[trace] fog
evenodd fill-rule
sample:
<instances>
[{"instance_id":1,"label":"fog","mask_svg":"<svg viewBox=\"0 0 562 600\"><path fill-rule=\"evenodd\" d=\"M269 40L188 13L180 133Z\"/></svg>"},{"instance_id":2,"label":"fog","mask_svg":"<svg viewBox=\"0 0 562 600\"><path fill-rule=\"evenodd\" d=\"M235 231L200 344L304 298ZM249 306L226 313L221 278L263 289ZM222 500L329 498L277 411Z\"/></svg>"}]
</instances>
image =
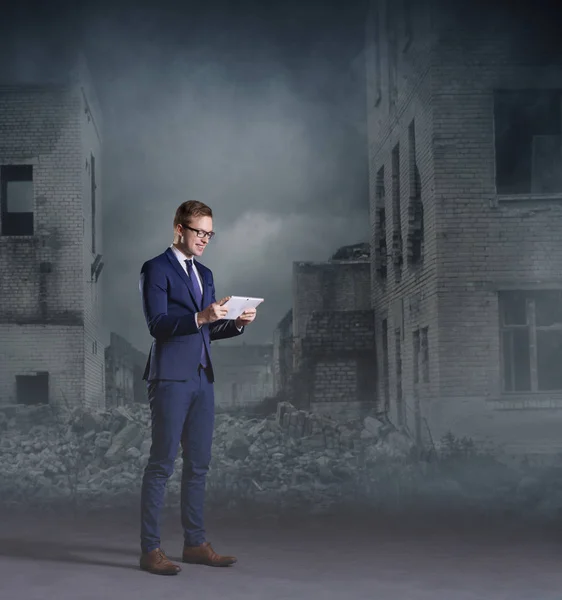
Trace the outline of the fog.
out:
<instances>
[{"instance_id":1,"label":"fog","mask_svg":"<svg viewBox=\"0 0 562 600\"><path fill-rule=\"evenodd\" d=\"M368 240L368 190L362 48L362 4L334 3L290 3L266 8L246 2L231 10L227 3L201 6L189 3L180 8L167 4L103 7L69 7L37 13L31 21L27 12L12 16L19 28L10 29L3 41L11 56L4 66L16 81L41 81L63 74L76 50L85 54L101 106L103 143L101 183L103 197L104 311L106 328L124 336L145 352L150 342L143 318L137 285L141 263L163 251L172 240L172 219L179 203L195 198L212 206L216 235L201 260L214 271L217 295L245 294L265 297L258 319L246 334L244 342L270 342L275 325L291 306L292 260L326 260L339 246Z\"/></svg>"},{"instance_id":2,"label":"fog","mask_svg":"<svg viewBox=\"0 0 562 600\"><path fill-rule=\"evenodd\" d=\"M106 254L110 257L106 277L107 301L118 300L106 314L108 326L129 328L124 333L133 340L140 340L138 318L133 320L130 307L139 305L136 284L140 262L162 251L171 241L172 221L176 206L186 199L200 199L213 207L215 235L202 260L213 270L218 296L251 294L267 299L254 328L248 328L248 340L269 341L276 322L290 308L292 260L325 260L341 245L366 240L367 233L368 198L365 179L366 167L359 136L355 128L360 115L355 89L351 91L350 106L343 106L343 117L336 112L343 98L325 102L307 96L307 72L297 81L275 63L259 66L222 64L206 54L202 60L192 53L178 59L162 74L155 62L141 65L116 78L110 93L115 103L108 118L118 126L108 125L110 150L105 158L108 214L105 223ZM327 78L334 72L326 64L311 67L310 76ZM348 75L345 88L351 88L353 81Z\"/></svg>"},{"instance_id":3,"label":"fog","mask_svg":"<svg viewBox=\"0 0 562 600\"><path fill-rule=\"evenodd\" d=\"M99 180L103 219L103 325L146 353L151 342L143 319L138 284L141 265L171 244L174 212L183 201L195 198L212 206L216 234L202 260L214 273L217 297L238 293L266 298L243 337L219 342L223 344L271 342L275 326L292 306L292 262L327 260L340 247L370 240L367 125L363 57L365 2L286 2L275 6L248 1L239 3L167 3L12 6L0 26L1 82L42 83L64 79L79 52L85 56L101 108L103 151ZM261 566L249 575L258 598L270 597L270 577L280 589L288 580L295 597L343 598L354 585L356 597L418 598L417 589L439 589L446 598L459 598L458 589L477 585L469 578L487 568L491 589L502 590L497 559L513 574L524 560L538 580L558 591L562 584L557 563L550 581L539 563L548 553L543 546L519 549L505 537L462 550L455 537L447 550L435 542L434 522L456 531L471 516L485 525L550 524L560 517L562 497L559 463L540 456L517 462L493 439L483 446L452 432L435 439L423 413L428 443L418 445L411 431L395 426L394 414L380 415L375 401L353 419L339 422L285 403L287 390L246 410L217 410L211 468L207 482L211 526L223 533L222 541L235 540L233 551ZM24 511L23 517L4 518L4 555L24 565L32 558L56 563L49 575L73 563L84 591L89 567L129 566L137 561L139 488L151 445L149 402L132 402L93 412L62 392L72 377L92 388L92 380L65 365L49 372L38 344L36 365L60 388L47 390L57 401L29 407L7 402L0 412L0 496L7 515ZM340 371L373 383L367 371L387 362L393 411L398 388L408 408L414 403L410 378L423 361L409 346L416 326L436 334L425 344L427 379L421 404L431 417L455 402L469 408L469 418L453 418L450 426L466 427L471 415L496 435L521 431L521 446L532 436L556 438L557 422L546 409L525 421L521 410L496 410L497 429L491 424L491 393L481 402L467 385L456 397L438 392L447 345L436 346L450 320L432 315L406 325L399 342L395 304L390 296L388 357L371 355L355 372L336 352L322 354L315 381ZM489 15L490 29L514 31L502 43L513 50L514 61L529 60L525 42L527 20L511 23L503 9ZM182 462L179 456L168 482L165 516L175 519L168 538L182 548L178 521ZM464 33L478 47L483 2L463 13L452 12L447 23L466 26ZM36 586L28 597L61 597L62 580L33 573L28 586ZM477 348L466 347L454 367L474 377ZM509 578L511 598L556 598L519 590L517 578ZM377 567L394 587L373 587L373 553ZM498 117L497 146L515 147ZM263 522L283 526L264 534L263 549L254 541ZM242 571L239 597L248 598L248 571ZM46 519L39 521L42 510L52 510L56 541ZM429 131L438 161L440 130ZM416 541L414 531L428 522L427 538ZM401 292L406 305L415 286L405 283ZM534 40L542 22L528 36L527 45L538 53ZM283 578L270 570L274 560L285 567ZM482 575L480 597L493 598ZM30 378L23 364L10 378ZM459 120L459 137L475 134ZM548 36L545 56L554 56L556 48ZM240 522L247 517L253 524L240 535ZM109 369L99 358L100 383ZM375 535L372 520L389 529ZM505 161L509 184L515 162ZM468 280L466 296L480 290ZM498 333L490 328L487 350ZM474 314L490 307L487 297ZM308 372L297 381L304 391ZM136 584L118 593L125 598ZM423 578L434 572L439 582ZM76 594L70 583L63 593ZM90 586L98 594L99 579Z\"/></svg>"}]
</instances>

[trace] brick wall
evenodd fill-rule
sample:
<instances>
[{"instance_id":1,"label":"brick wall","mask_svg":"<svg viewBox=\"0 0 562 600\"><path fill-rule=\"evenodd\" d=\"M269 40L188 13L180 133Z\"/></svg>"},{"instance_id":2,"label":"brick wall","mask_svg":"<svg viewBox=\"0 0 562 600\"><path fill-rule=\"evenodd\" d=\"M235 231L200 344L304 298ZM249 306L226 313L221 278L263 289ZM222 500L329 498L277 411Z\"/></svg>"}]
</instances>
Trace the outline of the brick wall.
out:
<instances>
[{"instance_id":1,"label":"brick wall","mask_svg":"<svg viewBox=\"0 0 562 600\"><path fill-rule=\"evenodd\" d=\"M45 370L45 364L50 365L51 380L64 382L49 384L51 402L61 402L63 393L68 402L99 406L103 404L103 344L97 344L98 330L89 307L97 303L96 295L89 299L86 307L85 295L91 262L84 259L85 204L84 171L87 128L84 123L86 98L80 86L70 84L43 86L0 86L0 165L31 165L33 170L33 233L28 235L0 235L0 307L1 345L10 360L2 360L1 375L4 402L14 400L15 375ZM94 359L95 373L86 370L91 361L88 354L97 352L102 351ZM41 358L37 348L49 355Z\"/></svg>"},{"instance_id":2,"label":"brick wall","mask_svg":"<svg viewBox=\"0 0 562 600\"><path fill-rule=\"evenodd\" d=\"M293 335L298 338L304 334L313 311L363 310L370 308L370 264L369 260L357 261L347 261L344 260L318 263L306 262L298 262L293 264Z\"/></svg>"},{"instance_id":3,"label":"brick wall","mask_svg":"<svg viewBox=\"0 0 562 600\"><path fill-rule=\"evenodd\" d=\"M433 116L430 69L432 52L431 15L425 2L411 3L412 36L406 35L407 24L396 3L373 2L367 29L366 60L368 91L369 162L371 221L371 260L372 303L376 319L375 328L377 350L379 408L390 407L390 418L415 431L416 402L423 399L422 408L426 406L438 387L440 366L432 354L429 366L430 382L417 391L414 385L413 333L418 329L428 327L429 347L434 348L437 334L437 243L434 193ZM415 133L415 164L418 170L424 223L423 256L420 262L412 264L408 261L407 244L410 226L409 214L413 182L412 145L411 130ZM383 278L377 271L376 250L380 241L381 207L385 209L387 260L387 275ZM396 231L400 233L402 248L401 261L395 259L391 239ZM398 190L393 182L393 173L397 165L400 176ZM386 319L388 333L386 349L383 343L383 323ZM398 165L393 164L393 152L398 149ZM388 373L385 393L385 354L388 367ZM388 61L393 56L394 69ZM395 32L394 37L388 35L390 30ZM376 185L382 182L383 190Z\"/></svg>"},{"instance_id":4,"label":"brick wall","mask_svg":"<svg viewBox=\"0 0 562 600\"><path fill-rule=\"evenodd\" d=\"M0 236L0 320L4 322L68 324L80 325L82 321L81 291L81 243L82 229L81 190L79 185L80 161L80 147L79 98L64 88L22 88L0 87L0 161L2 165L15 164L32 164L35 200L34 215L35 227L33 236ZM50 267L41 272L40 263L49 263Z\"/></svg>"},{"instance_id":5,"label":"brick wall","mask_svg":"<svg viewBox=\"0 0 562 600\"><path fill-rule=\"evenodd\" d=\"M374 320L371 309L370 287L371 265L361 245L350 247L343 247L328 261L320 263L303 262L293 263L293 308L279 324L274 337L274 370L277 380L275 391L298 406L333 415L357 416L368 403L368 411L374 407L375 366L373 326Z\"/></svg>"},{"instance_id":6,"label":"brick wall","mask_svg":"<svg viewBox=\"0 0 562 600\"><path fill-rule=\"evenodd\" d=\"M81 87L82 97L81 124L81 147L82 163L81 168L83 227L83 290L85 341L84 358L85 401L88 406L103 408L105 401L105 374L104 343L101 335L102 325L102 296L103 266L99 263L104 263L102 225L103 198L102 194L103 186L101 120L97 100L94 92L88 84L88 78L84 77L85 86ZM92 265L96 271L92 276ZM98 267L102 268L101 272L97 272Z\"/></svg>"},{"instance_id":7,"label":"brick wall","mask_svg":"<svg viewBox=\"0 0 562 600\"><path fill-rule=\"evenodd\" d=\"M397 91L393 104L384 92L379 106L373 106L373 62L366 64L370 78L371 198L374 248L379 242L377 176L382 165L385 169L387 246L390 250L393 228L392 149L400 142L400 189L403 239L409 226L406 221L409 181L408 126L415 118L417 159L421 181L425 236L423 266L404 270L398 279L391 257L386 281L381 280L373 263L373 302L377 319L379 370L382 362L381 319L388 318L390 390L391 413L397 414L397 390L401 387L406 407L406 424L412 426L407 415L415 416L418 403L420 419L426 418L436 437L450 429L459 434L497 441L515 447L554 447L555 441L539 439L541 413L532 409L545 408L560 426L562 398L555 393L502 395L498 292L503 289L562 288L562 248L560 244L561 203L555 199L544 200L500 197L496 194L494 120L494 91L498 89L562 89L562 67L533 63L538 54L516 51L513 12L477 18L474 13L457 13L458 6L436 1L413 7L413 33L408 49L397 54ZM430 381L416 382L412 333L427 326ZM386 51L383 62L383 90L387 90L389 68ZM403 39L404 15L397 10L398 37ZM381 45L388 50L387 33L382 29ZM376 3L384 14L387 3Z\"/></svg>"},{"instance_id":8,"label":"brick wall","mask_svg":"<svg viewBox=\"0 0 562 600\"><path fill-rule=\"evenodd\" d=\"M306 356L312 353L316 355L352 354L368 352L374 350L374 342L373 331L374 317L371 310L353 310L341 311L317 311L311 317L308 323L305 337L303 341L303 351Z\"/></svg>"},{"instance_id":9,"label":"brick wall","mask_svg":"<svg viewBox=\"0 0 562 600\"><path fill-rule=\"evenodd\" d=\"M375 409L376 391L376 365L374 335L374 318L372 310L352 311L315 311L309 319L305 335L302 339L299 370L303 376L300 392L301 401L299 405L340 418L350 418Z\"/></svg>"},{"instance_id":10,"label":"brick wall","mask_svg":"<svg viewBox=\"0 0 562 600\"><path fill-rule=\"evenodd\" d=\"M81 375L83 367L83 343L82 330L75 326L28 324L22 325L3 323L0 326L0 338L2 346L0 362L0 404L14 404L18 401L16 387L16 375L32 375L45 371L49 373L48 390L49 398L54 402L67 402L72 405L83 402L84 394L83 379ZM25 402L35 402L38 398L25 398Z\"/></svg>"},{"instance_id":11,"label":"brick wall","mask_svg":"<svg viewBox=\"0 0 562 600\"><path fill-rule=\"evenodd\" d=\"M551 410L551 418L562 424L562 393L506 395L502 393L498 292L505 289L528 289L562 288L562 247L560 243L562 216L562 200L498 195L496 187L496 154L494 132L494 94L495 90L540 89L562 89L562 64L542 66L512 63L513 35L509 27L502 29L480 26L476 37L470 21L457 28L455 35L442 36L435 53L434 87L436 178L436 201L439 206L440 303L439 356L443 377L441 383L441 421L447 421L467 412L470 397L486 398L481 420L472 419L476 433L481 428L489 433L497 428L499 438L511 444L515 438L517 429L540 431L536 425L542 417L531 408L548 408L557 399L558 410ZM496 410L504 401L517 411L518 418ZM531 439L526 435L528 444L544 446L545 439ZM462 343L462 354L457 350Z\"/></svg>"},{"instance_id":12,"label":"brick wall","mask_svg":"<svg viewBox=\"0 0 562 600\"><path fill-rule=\"evenodd\" d=\"M443 393L457 396L468 383L474 392L497 396L500 392L499 365L499 326L497 291L506 287L525 287L534 282L548 285L561 280L562 250L560 243L562 208L560 202L503 200L496 192L494 133L494 89L562 88L562 68L540 69L502 65L501 54L494 57L499 63L463 69L462 77L450 80L454 65L448 65L450 52L446 43L442 42L434 78L436 158L439 175L436 187L436 201L443 207L440 211L440 314L443 320L440 335L440 359L449 376L442 384ZM468 355L472 354L467 370L454 366L449 350L462 339ZM469 52L473 46L466 41L465 51ZM453 139L454 131L459 134L458 140ZM456 46L463 41L455 40Z\"/></svg>"}]
</instances>

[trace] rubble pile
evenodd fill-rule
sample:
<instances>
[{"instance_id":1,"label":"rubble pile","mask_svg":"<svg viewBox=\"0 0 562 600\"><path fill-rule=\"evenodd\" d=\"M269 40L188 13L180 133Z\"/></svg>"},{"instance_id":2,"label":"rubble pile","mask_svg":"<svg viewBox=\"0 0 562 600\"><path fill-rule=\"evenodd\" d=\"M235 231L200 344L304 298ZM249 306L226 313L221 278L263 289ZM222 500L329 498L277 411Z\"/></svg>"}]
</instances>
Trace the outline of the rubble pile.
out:
<instances>
[{"instance_id":1,"label":"rubble pile","mask_svg":"<svg viewBox=\"0 0 562 600\"><path fill-rule=\"evenodd\" d=\"M371 417L340 424L328 418L309 414L286 403L279 405L277 414L264 419L240 418L223 414L216 417L212 462L207 481L208 502L235 509L259 505L274 507L275 511L295 509L322 512L343 504L388 505L401 501L480 502L484 500L547 507L552 511L562 504L562 494L558 494L559 502L541 495L541 482L506 467L499 469L487 462L476 469L472 462L462 473L450 471L451 462L420 460L410 439ZM0 497L4 504L42 504L57 500L69 500L80 506L113 506L138 500L143 471L150 451L150 413L147 405L133 405L104 412L88 412L80 409L55 413L46 408L38 412L18 415L0 411ZM182 461L180 447L175 469L167 488L167 503L177 503L180 490ZM40 425L29 414L41 417Z\"/></svg>"}]
</instances>

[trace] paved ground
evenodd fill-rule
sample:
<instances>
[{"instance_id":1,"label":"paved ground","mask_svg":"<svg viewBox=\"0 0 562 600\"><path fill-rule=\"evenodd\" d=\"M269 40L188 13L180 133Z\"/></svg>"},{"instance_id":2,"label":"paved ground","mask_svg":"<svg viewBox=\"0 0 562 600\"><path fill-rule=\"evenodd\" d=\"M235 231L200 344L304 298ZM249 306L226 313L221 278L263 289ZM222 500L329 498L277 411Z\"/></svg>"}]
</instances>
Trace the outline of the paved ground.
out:
<instances>
[{"instance_id":1,"label":"paved ground","mask_svg":"<svg viewBox=\"0 0 562 600\"><path fill-rule=\"evenodd\" d=\"M187 599L208 600L223 598L231 600L343 600L348 597L357 600L562 600L562 542L554 529L467 522L462 524L401 519L381 519L370 522L320 518L305 522L279 523L255 521L251 524L213 520L208 537L217 550L238 555L239 563L229 569L186 565L178 576L166 577L152 575L138 570L138 538L137 519L134 512L126 514L100 514L74 519L3 513L0 519L0 598L15 600ZM164 549L176 561L182 548L176 514L167 515L164 524Z\"/></svg>"}]
</instances>

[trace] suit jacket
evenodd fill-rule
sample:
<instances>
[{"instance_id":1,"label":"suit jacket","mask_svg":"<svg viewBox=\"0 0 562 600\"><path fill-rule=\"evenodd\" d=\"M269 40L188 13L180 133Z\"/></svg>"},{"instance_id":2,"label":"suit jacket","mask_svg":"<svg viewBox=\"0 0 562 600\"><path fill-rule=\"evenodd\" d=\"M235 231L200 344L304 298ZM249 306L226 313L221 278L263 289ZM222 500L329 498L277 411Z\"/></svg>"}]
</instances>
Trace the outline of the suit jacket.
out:
<instances>
[{"instance_id":1,"label":"suit jacket","mask_svg":"<svg viewBox=\"0 0 562 600\"><path fill-rule=\"evenodd\" d=\"M222 319L197 329L194 315L216 301L212 271L195 260L195 265L200 276L203 290L201 306L196 303L192 285L198 285L196 281L192 283L170 248L142 265L139 286L142 299L143 311L150 334L154 339L151 346L143 378L148 381L157 379L176 380L187 380L198 375L202 346L206 346L210 362L210 381L214 381L210 349L211 341L233 337L242 334L235 325L235 321Z\"/></svg>"}]
</instances>

